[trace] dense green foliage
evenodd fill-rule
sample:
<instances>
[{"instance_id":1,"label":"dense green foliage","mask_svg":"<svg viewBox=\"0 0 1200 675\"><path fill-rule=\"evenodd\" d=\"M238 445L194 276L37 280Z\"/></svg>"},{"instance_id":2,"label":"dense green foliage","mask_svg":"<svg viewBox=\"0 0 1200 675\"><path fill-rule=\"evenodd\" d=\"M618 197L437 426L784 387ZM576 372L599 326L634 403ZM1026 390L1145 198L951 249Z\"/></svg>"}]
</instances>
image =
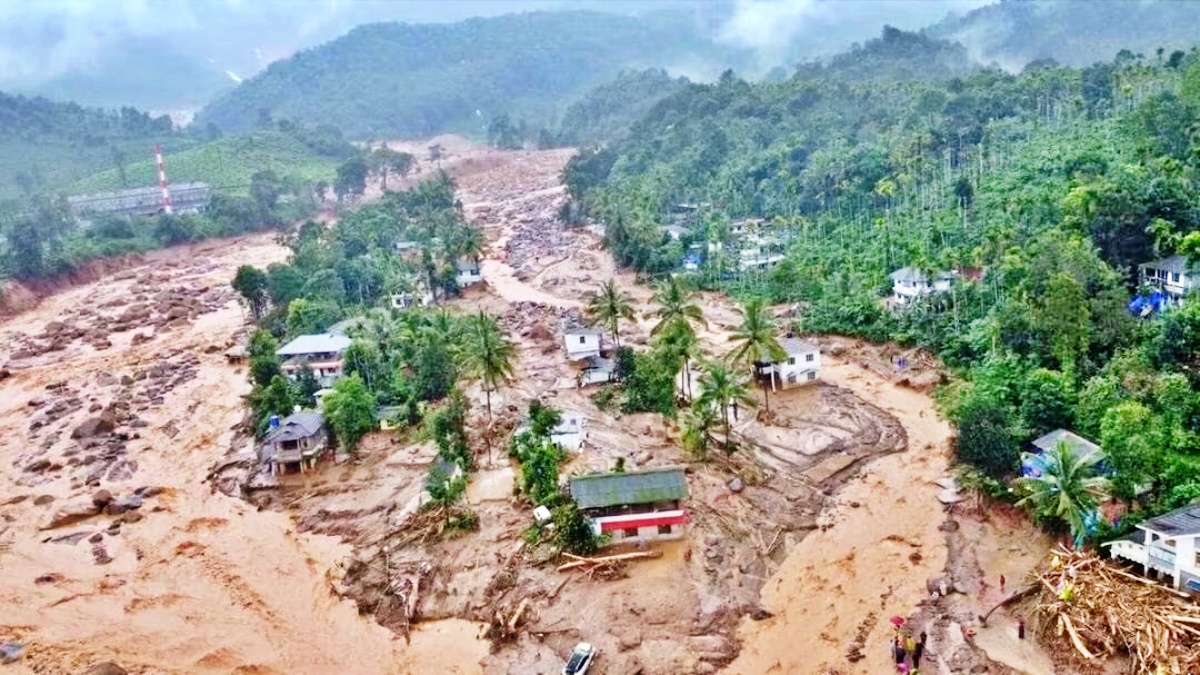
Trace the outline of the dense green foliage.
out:
<instances>
[{"instance_id":1,"label":"dense green foliage","mask_svg":"<svg viewBox=\"0 0 1200 675\"><path fill-rule=\"evenodd\" d=\"M0 199L28 196L56 189L99 171L111 169L117 178L124 167L144 158L153 159L153 144L161 142L183 150L199 142L176 131L168 116L154 117L129 107L109 111L87 108L74 104L0 93Z\"/></svg>"},{"instance_id":2,"label":"dense green foliage","mask_svg":"<svg viewBox=\"0 0 1200 675\"><path fill-rule=\"evenodd\" d=\"M199 145L193 145L178 149L168 143L164 145L169 176L173 183L201 181L222 190L243 194L249 189L251 176L260 171L272 171L293 181L317 182L332 180L338 164L357 154L357 150L345 141L334 128L303 129L287 123L276 128L262 129L240 136L229 136ZM146 146L145 151L132 156L124 168L124 180L116 167L90 175L65 187L70 194L81 194L158 184L152 144Z\"/></svg>"},{"instance_id":3,"label":"dense green foliage","mask_svg":"<svg viewBox=\"0 0 1200 675\"><path fill-rule=\"evenodd\" d=\"M713 85L693 85L657 103L625 139L603 150L583 152L564 174L578 206L607 225L607 242L618 262L653 275L679 270L687 253L697 284L799 306L798 328L926 347L940 355L956 374L941 399L960 431L959 456L998 478L1013 475L1022 444L1057 427L1072 428L1105 446L1115 496L1155 510L1176 506L1200 492L1199 359L1200 312L1193 303L1139 321L1124 306L1139 287L1136 264L1178 251L1196 256L1200 239L1200 55L1144 59L1129 55L1081 70L1040 63L1017 75L952 61L963 53L924 37L888 31L881 38L819 66L803 66L788 80L751 85L729 74ZM904 267L956 273L949 290L900 308L888 308L892 271ZM931 53L948 62L912 78ZM667 224L683 226L677 239L663 231ZM688 419L699 429L712 420ZM742 326L746 335L769 332Z\"/></svg>"},{"instance_id":4,"label":"dense green foliage","mask_svg":"<svg viewBox=\"0 0 1200 675\"><path fill-rule=\"evenodd\" d=\"M376 427L376 399L358 374L351 374L334 382L333 391L326 395L322 402L323 412L328 425L333 431L339 444L351 454L356 454L359 440Z\"/></svg>"},{"instance_id":5,"label":"dense green foliage","mask_svg":"<svg viewBox=\"0 0 1200 675\"><path fill-rule=\"evenodd\" d=\"M247 131L261 119L273 116L337 126L353 137L431 136L448 130L483 136L489 123L503 114L546 125L560 102L616 75L625 67L647 63L668 63L690 57L696 61L725 52L697 32L692 22L673 13L636 18L609 14L573 12L537 12L466 21L454 24L376 24L361 26L339 39L278 62L208 105L196 118L199 125L214 123L225 131Z\"/></svg>"},{"instance_id":6,"label":"dense green foliage","mask_svg":"<svg viewBox=\"0 0 1200 675\"><path fill-rule=\"evenodd\" d=\"M560 130L554 140L561 145L575 146L620 139L636 121L645 115L657 102L687 86L687 80L683 78L672 78L662 69L648 69L641 71L622 71L613 81L604 83L588 91L584 96L567 107L560 123Z\"/></svg>"}]
</instances>

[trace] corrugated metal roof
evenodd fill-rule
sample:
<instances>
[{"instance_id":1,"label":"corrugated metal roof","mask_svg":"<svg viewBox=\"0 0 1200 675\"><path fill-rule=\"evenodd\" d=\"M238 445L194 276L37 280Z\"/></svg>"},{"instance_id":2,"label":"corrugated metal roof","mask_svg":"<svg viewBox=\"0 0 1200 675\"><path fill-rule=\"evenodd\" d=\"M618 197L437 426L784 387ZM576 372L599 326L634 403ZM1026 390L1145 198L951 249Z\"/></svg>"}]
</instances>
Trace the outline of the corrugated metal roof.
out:
<instances>
[{"instance_id":1,"label":"corrugated metal roof","mask_svg":"<svg viewBox=\"0 0 1200 675\"><path fill-rule=\"evenodd\" d=\"M595 474L571 477L569 483L571 497L581 509L600 508L608 506L640 504L685 499L688 494L686 478L683 469L676 467L631 472Z\"/></svg>"},{"instance_id":2,"label":"corrugated metal roof","mask_svg":"<svg viewBox=\"0 0 1200 675\"><path fill-rule=\"evenodd\" d=\"M1158 269L1181 274L1199 271L1196 266L1190 265L1186 257L1178 254L1161 259L1150 261L1139 265L1140 268L1149 268Z\"/></svg>"},{"instance_id":3,"label":"corrugated metal roof","mask_svg":"<svg viewBox=\"0 0 1200 675\"><path fill-rule=\"evenodd\" d=\"M1138 526L1163 534L1177 536L1200 535L1200 503L1181 508L1143 522Z\"/></svg>"},{"instance_id":4,"label":"corrugated metal roof","mask_svg":"<svg viewBox=\"0 0 1200 675\"><path fill-rule=\"evenodd\" d=\"M310 354L331 353L340 353L349 347L352 343L351 339L343 335L335 335L327 333L312 335L303 335L299 336L285 345L275 353L280 356L294 356Z\"/></svg>"},{"instance_id":5,"label":"corrugated metal roof","mask_svg":"<svg viewBox=\"0 0 1200 675\"><path fill-rule=\"evenodd\" d=\"M1092 451L1101 451L1100 446L1065 429L1057 429L1042 436L1032 441L1032 445L1044 452L1052 451L1061 441L1067 443L1077 456Z\"/></svg>"},{"instance_id":6,"label":"corrugated metal roof","mask_svg":"<svg viewBox=\"0 0 1200 675\"><path fill-rule=\"evenodd\" d=\"M268 443L277 441L296 440L309 437L317 433L324 426L324 419L322 414L314 411L302 411L288 416L281 422L280 426L270 431L264 438L263 442Z\"/></svg>"}]
</instances>

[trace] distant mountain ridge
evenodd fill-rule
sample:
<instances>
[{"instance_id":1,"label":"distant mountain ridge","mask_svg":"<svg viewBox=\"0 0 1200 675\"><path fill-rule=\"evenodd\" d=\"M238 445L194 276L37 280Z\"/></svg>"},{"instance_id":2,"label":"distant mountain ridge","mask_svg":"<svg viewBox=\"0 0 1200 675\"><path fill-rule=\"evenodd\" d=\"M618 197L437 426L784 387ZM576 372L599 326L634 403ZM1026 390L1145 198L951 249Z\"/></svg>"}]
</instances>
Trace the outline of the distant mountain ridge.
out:
<instances>
[{"instance_id":1,"label":"distant mountain ridge","mask_svg":"<svg viewBox=\"0 0 1200 675\"><path fill-rule=\"evenodd\" d=\"M930 36L962 43L974 59L986 63L994 62L1011 70L1019 69L1031 61L1047 59L1078 67L1112 59L1123 49L1150 57L1161 47L1168 53L1176 49L1187 50L1200 41L1200 4L1188 1L1160 0L1003 0L956 17L951 17L925 30Z\"/></svg>"},{"instance_id":2,"label":"distant mountain ridge","mask_svg":"<svg viewBox=\"0 0 1200 675\"><path fill-rule=\"evenodd\" d=\"M206 106L197 116L198 125L214 124L225 131L245 131L267 116L337 126L353 137L424 136L446 131L479 132L493 116L504 114L541 123L552 119L566 101L630 68L681 66L714 75L726 67L742 65L746 53L716 44L691 22L687 14L661 13L636 18L595 12L573 11L518 14L446 24L383 23L360 26L341 38L276 63Z\"/></svg>"}]
</instances>

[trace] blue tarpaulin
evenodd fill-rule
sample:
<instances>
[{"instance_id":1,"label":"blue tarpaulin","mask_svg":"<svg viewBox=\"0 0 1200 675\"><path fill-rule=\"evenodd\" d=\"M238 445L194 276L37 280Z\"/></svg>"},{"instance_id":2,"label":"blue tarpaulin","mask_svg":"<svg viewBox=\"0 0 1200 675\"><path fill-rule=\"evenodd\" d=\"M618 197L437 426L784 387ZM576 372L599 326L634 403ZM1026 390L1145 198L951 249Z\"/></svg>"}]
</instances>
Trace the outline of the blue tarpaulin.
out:
<instances>
[{"instance_id":1,"label":"blue tarpaulin","mask_svg":"<svg viewBox=\"0 0 1200 675\"><path fill-rule=\"evenodd\" d=\"M1134 296L1127 305L1127 309L1133 314L1137 316L1145 316L1152 312L1161 312L1167 307L1169 300L1167 294L1160 290L1155 290L1148 296L1140 294Z\"/></svg>"}]
</instances>

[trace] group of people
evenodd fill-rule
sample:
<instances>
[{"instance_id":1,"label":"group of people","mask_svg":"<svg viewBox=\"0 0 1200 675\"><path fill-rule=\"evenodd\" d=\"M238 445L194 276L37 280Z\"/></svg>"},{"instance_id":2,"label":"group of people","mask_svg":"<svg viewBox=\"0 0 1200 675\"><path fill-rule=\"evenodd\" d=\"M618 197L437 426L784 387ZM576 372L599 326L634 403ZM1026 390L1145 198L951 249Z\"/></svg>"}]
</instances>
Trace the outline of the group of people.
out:
<instances>
[{"instance_id":1,"label":"group of people","mask_svg":"<svg viewBox=\"0 0 1200 675\"><path fill-rule=\"evenodd\" d=\"M927 638L927 633L922 631L919 636L919 640L915 639L910 632L902 631L898 628L891 644L891 649L897 672L903 675L919 675L920 663L925 651Z\"/></svg>"}]
</instances>

